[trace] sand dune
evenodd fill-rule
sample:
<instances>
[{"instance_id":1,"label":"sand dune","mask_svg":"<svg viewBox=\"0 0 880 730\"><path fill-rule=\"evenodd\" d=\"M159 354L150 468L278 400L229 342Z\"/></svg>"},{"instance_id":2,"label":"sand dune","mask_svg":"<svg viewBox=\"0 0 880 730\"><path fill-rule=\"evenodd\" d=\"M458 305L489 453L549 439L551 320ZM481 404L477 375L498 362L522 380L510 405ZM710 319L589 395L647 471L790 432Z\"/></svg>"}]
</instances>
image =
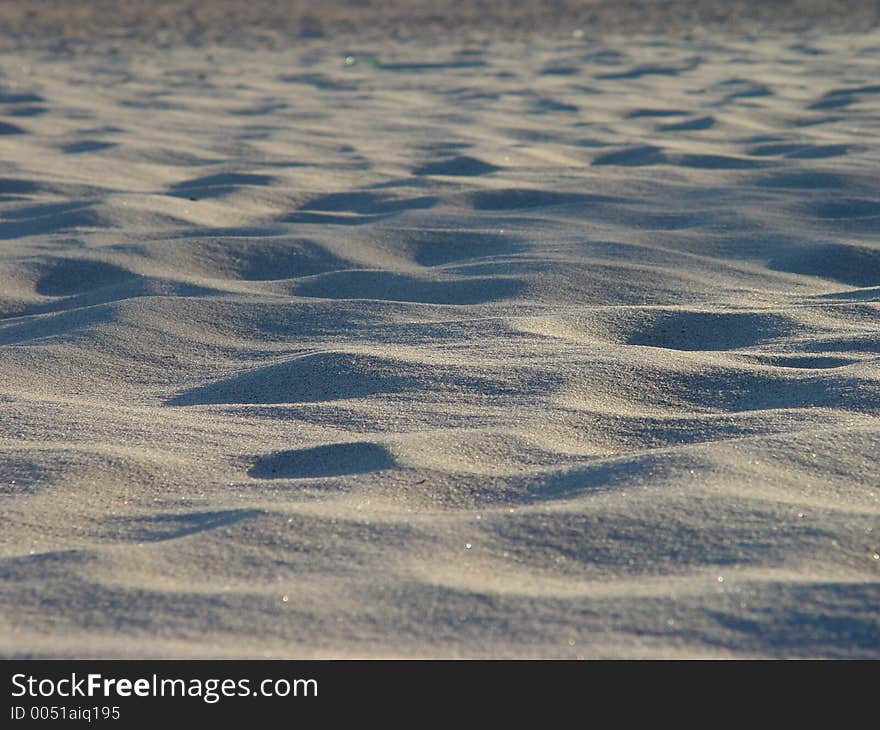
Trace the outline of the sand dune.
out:
<instances>
[{"instance_id":1,"label":"sand dune","mask_svg":"<svg viewBox=\"0 0 880 730\"><path fill-rule=\"evenodd\" d=\"M420 41L304 39L286 48L172 44L161 52L112 40L8 51L0 72L0 578L0 651L4 656L473 657L880 657L880 190L880 86L876 85L880 33L860 33L573 36Z\"/></svg>"}]
</instances>

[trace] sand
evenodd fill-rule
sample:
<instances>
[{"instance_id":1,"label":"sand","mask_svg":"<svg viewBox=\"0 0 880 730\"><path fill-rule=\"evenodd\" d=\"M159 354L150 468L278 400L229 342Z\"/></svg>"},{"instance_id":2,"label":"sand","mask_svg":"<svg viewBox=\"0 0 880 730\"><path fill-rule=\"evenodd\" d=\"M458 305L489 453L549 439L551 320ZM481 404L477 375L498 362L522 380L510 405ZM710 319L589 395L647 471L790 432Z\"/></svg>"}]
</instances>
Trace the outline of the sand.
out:
<instances>
[{"instance_id":1,"label":"sand","mask_svg":"<svg viewBox=\"0 0 880 730\"><path fill-rule=\"evenodd\" d=\"M880 657L880 189L880 31L830 30L806 14L808 32L769 27L744 32L723 17L717 27L633 33L622 10L593 27L497 27L480 39L450 20L438 37L392 32L397 20L346 31L328 10L319 33L231 34L231 30L157 42L159 23L87 25L61 33L47 2L24 31L9 21L0 64L0 655L7 657L462 657L505 658Z\"/></svg>"}]
</instances>

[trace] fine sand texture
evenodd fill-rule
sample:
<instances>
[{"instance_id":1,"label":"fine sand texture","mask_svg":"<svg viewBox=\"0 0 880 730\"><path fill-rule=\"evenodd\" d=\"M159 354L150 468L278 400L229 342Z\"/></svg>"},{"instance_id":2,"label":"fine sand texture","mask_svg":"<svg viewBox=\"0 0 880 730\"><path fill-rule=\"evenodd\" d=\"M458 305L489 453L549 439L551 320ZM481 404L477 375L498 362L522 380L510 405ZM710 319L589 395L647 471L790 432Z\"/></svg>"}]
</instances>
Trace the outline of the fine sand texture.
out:
<instances>
[{"instance_id":1,"label":"fine sand texture","mask_svg":"<svg viewBox=\"0 0 880 730\"><path fill-rule=\"evenodd\" d=\"M150 38L72 38L46 34L0 54L0 655L7 657L587 657L880 657L880 32L813 32L592 34L590 28L476 39L307 34L287 44L170 43L159 51Z\"/></svg>"}]
</instances>

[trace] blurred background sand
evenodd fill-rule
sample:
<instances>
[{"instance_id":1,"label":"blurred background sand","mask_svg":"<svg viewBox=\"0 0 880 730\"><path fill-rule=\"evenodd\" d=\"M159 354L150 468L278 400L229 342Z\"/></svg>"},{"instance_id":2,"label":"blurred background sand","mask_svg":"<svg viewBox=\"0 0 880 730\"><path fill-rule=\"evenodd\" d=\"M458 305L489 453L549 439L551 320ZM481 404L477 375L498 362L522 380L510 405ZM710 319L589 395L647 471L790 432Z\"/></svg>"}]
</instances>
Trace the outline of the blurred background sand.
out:
<instances>
[{"instance_id":1,"label":"blurred background sand","mask_svg":"<svg viewBox=\"0 0 880 730\"><path fill-rule=\"evenodd\" d=\"M183 0L5 0L0 3L0 25L5 43L50 43L62 39L133 38L166 43L184 40L195 43L265 41L283 42L302 37L374 37L382 35L429 38L452 33L518 36L538 30L544 33L570 33L577 30L590 35L610 33L694 32L715 28L752 32L770 28L792 30L862 30L875 26L880 18L880 4L871 0L658 0L565 0L518 2L511 0L469 0L438 2L431 0L328 0L318 3L300 0Z\"/></svg>"}]
</instances>

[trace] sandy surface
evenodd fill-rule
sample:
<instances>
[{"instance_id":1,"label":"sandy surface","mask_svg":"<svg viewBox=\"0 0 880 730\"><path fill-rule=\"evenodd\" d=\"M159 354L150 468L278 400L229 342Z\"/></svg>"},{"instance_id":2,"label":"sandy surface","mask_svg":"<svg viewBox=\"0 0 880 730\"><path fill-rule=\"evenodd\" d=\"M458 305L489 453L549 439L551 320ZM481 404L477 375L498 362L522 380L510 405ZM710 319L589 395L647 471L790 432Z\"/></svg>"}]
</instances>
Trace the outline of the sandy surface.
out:
<instances>
[{"instance_id":1,"label":"sandy surface","mask_svg":"<svg viewBox=\"0 0 880 730\"><path fill-rule=\"evenodd\" d=\"M880 3L873 0L320 0L51 0L0 0L0 46L50 46L59 44L87 44L99 41L145 41L151 44L186 44L267 45L283 48L309 38L382 40L392 37L423 40L460 42L464 38L528 38L535 33L568 35L575 29L589 35L671 32L685 35L713 29L739 33L782 29L804 33L826 32L830 29L863 31L880 24Z\"/></svg>"},{"instance_id":2,"label":"sandy surface","mask_svg":"<svg viewBox=\"0 0 880 730\"><path fill-rule=\"evenodd\" d=\"M667 35L541 35L474 41L308 37L286 48L174 43L161 51L95 34L89 44L53 40L46 2L40 39L0 58L0 655L138 657L880 657L880 242L878 32Z\"/></svg>"}]
</instances>

